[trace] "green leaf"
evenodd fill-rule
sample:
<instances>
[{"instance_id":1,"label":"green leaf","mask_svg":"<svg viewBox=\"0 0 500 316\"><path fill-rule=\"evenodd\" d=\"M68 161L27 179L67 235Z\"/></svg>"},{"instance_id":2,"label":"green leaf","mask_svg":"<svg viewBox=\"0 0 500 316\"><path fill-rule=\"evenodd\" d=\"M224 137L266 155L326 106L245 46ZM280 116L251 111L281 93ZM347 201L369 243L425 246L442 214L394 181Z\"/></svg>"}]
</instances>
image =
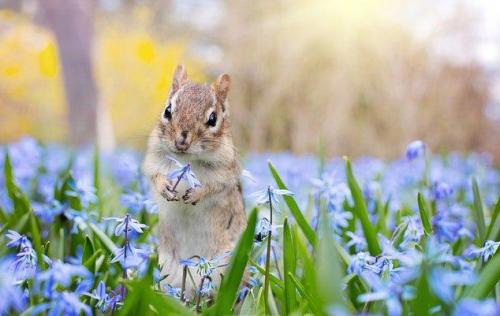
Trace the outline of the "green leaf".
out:
<instances>
[{"instance_id":1,"label":"green leaf","mask_svg":"<svg viewBox=\"0 0 500 316\"><path fill-rule=\"evenodd\" d=\"M285 288L284 282L272 274L270 274L270 281L271 281L278 286L283 289ZM249 262L249 263L257 269L260 273L264 275L265 273L265 269L263 268L256 262L252 259L250 257Z\"/></svg>"},{"instance_id":2,"label":"green leaf","mask_svg":"<svg viewBox=\"0 0 500 316\"><path fill-rule=\"evenodd\" d=\"M27 213L29 213L31 208L29 200L16 183L13 171L11 160L7 150L6 149L4 160L4 180L8 195L13 204L13 215L19 217Z\"/></svg>"},{"instance_id":3,"label":"green leaf","mask_svg":"<svg viewBox=\"0 0 500 316\"><path fill-rule=\"evenodd\" d=\"M420 273L420 277L416 285L416 296L411 305L414 315L421 315L423 316L430 315L430 309L438 303L436 297L432 295L432 291L429 284L428 278L429 270L426 263L423 263Z\"/></svg>"},{"instance_id":4,"label":"green leaf","mask_svg":"<svg viewBox=\"0 0 500 316\"><path fill-rule=\"evenodd\" d=\"M429 215L429 211L427 207L427 205L422 195L419 191L418 196L418 203L420 216L422 224L424 229L424 233L428 236L432 235L432 226L430 222Z\"/></svg>"},{"instance_id":5,"label":"green leaf","mask_svg":"<svg viewBox=\"0 0 500 316\"><path fill-rule=\"evenodd\" d=\"M33 248L34 248L36 253L37 253L38 258L40 258L40 262L45 262L42 259L43 252L42 247L41 237L38 218L36 216L32 210L30 213L30 221L31 235L33 243Z\"/></svg>"},{"instance_id":6,"label":"green leaf","mask_svg":"<svg viewBox=\"0 0 500 316\"><path fill-rule=\"evenodd\" d=\"M296 251L293 242L292 236L289 227L287 217L284 221L283 232L283 263L284 271L285 293L286 302L285 306L285 314L289 314L296 309L296 291L295 286L293 282L290 277L290 275L295 275L296 265L296 257L295 255Z\"/></svg>"},{"instance_id":7,"label":"green leaf","mask_svg":"<svg viewBox=\"0 0 500 316\"><path fill-rule=\"evenodd\" d=\"M497 252L489 261L484 267L476 283L467 289L465 296L474 298L479 299L483 299L487 297L494 289L496 284L500 281L500 252Z\"/></svg>"},{"instance_id":8,"label":"green leaf","mask_svg":"<svg viewBox=\"0 0 500 316\"><path fill-rule=\"evenodd\" d=\"M92 273L96 273L98 269L96 269L96 261L99 256L103 253L103 249L99 249L93 253L92 254L92 255L85 260L84 259L83 264L88 270L94 272Z\"/></svg>"},{"instance_id":9,"label":"green leaf","mask_svg":"<svg viewBox=\"0 0 500 316\"><path fill-rule=\"evenodd\" d=\"M294 217L298 225L299 226L311 245L315 248L317 243L317 237L315 232L308 222L305 218L298 205L294 198L292 196L284 195L283 198L289 209L291 213ZM268 165L270 170L277 184L279 189L288 189L282 180L278 172L272 163L269 160Z\"/></svg>"},{"instance_id":10,"label":"green leaf","mask_svg":"<svg viewBox=\"0 0 500 316\"><path fill-rule=\"evenodd\" d=\"M99 148L96 144L94 151L93 162L93 183L96 190L95 195L96 193L97 199L97 206L99 213L99 217L102 218L104 209L102 193L101 181L100 168L100 153Z\"/></svg>"},{"instance_id":11,"label":"green leaf","mask_svg":"<svg viewBox=\"0 0 500 316\"><path fill-rule=\"evenodd\" d=\"M319 308L316 304L316 303L312 296L310 295L309 294L305 288L301 283L295 276L290 273L288 275L290 279L294 284L301 296L305 298L307 301L314 315L319 315L323 314Z\"/></svg>"},{"instance_id":12,"label":"green leaf","mask_svg":"<svg viewBox=\"0 0 500 316\"><path fill-rule=\"evenodd\" d=\"M494 240L496 241L500 239L500 216L498 216L500 212L500 198L499 198L493 210L490 224L489 225L487 233L487 239L490 240Z\"/></svg>"},{"instance_id":13,"label":"green leaf","mask_svg":"<svg viewBox=\"0 0 500 316\"><path fill-rule=\"evenodd\" d=\"M64 258L65 246L65 232L63 227L60 227L59 232L59 241L61 241L58 245L58 258L62 259L61 260Z\"/></svg>"},{"instance_id":14,"label":"green leaf","mask_svg":"<svg viewBox=\"0 0 500 316\"><path fill-rule=\"evenodd\" d=\"M316 277L316 287L324 310L333 306L334 307L347 310L342 292L341 284L344 277L339 260L339 255L337 251L336 243L332 236L332 232L330 228L328 217L325 209L321 209L320 214L320 226L322 238L319 240L316 267L317 272Z\"/></svg>"},{"instance_id":15,"label":"green leaf","mask_svg":"<svg viewBox=\"0 0 500 316\"><path fill-rule=\"evenodd\" d=\"M87 235L86 237L85 235L85 240L83 248L82 257L82 261L84 262L90 258L95 252L94 244L93 243L90 237Z\"/></svg>"},{"instance_id":16,"label":"green leaf","mask_svg":"<svg viewBox=\"0 0 500 316\"><path fill-rule=\"evenodd\" d=\"M94 224L92 223L88 223L88 225L104 246L105 248L113 254L117 254L118 250L118 248L110 238L100 229Z\"/></svg>"},{"instance_id":17,"label":"green leaf","mask_svg":"<svg viewBox=\"0 0 500 316\"><path fill-rule=\"evenodd\" d=\"M128 294L124 305L119 312L120 315L155 315L153 314L162 315L195 315L190 310L185 307L179 302L174 299L163 294L163 293L154 291L151 287L148 279L127 281Z\"/></svg>"},{"instance_id":18,"label":"green leaf","mask_svg":"<svg viewBox=\"0 0 500 316\"><path fill-rule=\"evenodd\" d=\"M362 193L358 184L354 176L351 163L349 159L345 158L345 168L348 185L349 186L354 203L354 209L356 217L360 220L364 235L367 242L369 252L373 256L378 256L381 252L381 248L378 241L376 233L370 221L369 216L366 205Z\"/></svg>"},{"instance_id":19,"label":"green leaf","mask_svg":"<svg viewBox=\"0 0 500 316\"><path fill-rule=\"evenodd\" d=\"M250 254L253 244L255 229L257 218L257 209L253 209L248 220L247 226L240 239L234 251L226 274L220 287L215 306L214 313L216 315L223 315L230 314L238 293L238 289L240 285Z\"/></svg>"},{"instance_id":20,"label":"green leaf","mask_svg":"<svg viewBox=\"0 0 500 316\"><path fill-rule=\"evenodd\" d=\"M6 214L5 213L5 212L1 206L0 207L0 224L4 225L8 222L8 218Z\"/></svg>"},{"instance_id":21,"label":"green leaf","mask_svg":"<svg viewBox=\"0 0 500 316\"><path fill-rule=\"evenodd\" d=\"M0 229L0 235L4 233L7 229L12 229L18 232L26 232L25 228L28 223L30 219L31 215L30 213L27 213L23 215L19 219L14 216L9 220L9 222Z\"/></svg>"},{"instance_id":22,"label":"green leaf","mask_svg":"<svg viewBox=\"0 0 500 316\"><path fill-rule=\"evenodd\" d=\"M396 228L391 239L393 247L398 248L401 243L402 243L404 239L404 235L407 228L409 224L408 222L403 222Z\"/></svg>"},{"instance_id":23,"label":"green leaf","mask_svg":"<svg viewBox=\"0 0 500 316\"><path fill-rule=\"evenodd\" d=\"M239 314L242 315L256 315L258 314L257 309L257 302L252 293L249 293L245 298L242 304Z\"/></svg>"},{"instance_id":24,"label":"green leaf","mask_svg":"<svg viewBox=\"0 0 500 316\"><path fill-rule=\"evenodd\" d=\"M472 179L472 184L474 199L473 216L477 226L478 237L479 241L478 244L481 245L485 240L486 232L483 207L478 186L477 182L475 178Z\"/></svg>"}]
</instances>

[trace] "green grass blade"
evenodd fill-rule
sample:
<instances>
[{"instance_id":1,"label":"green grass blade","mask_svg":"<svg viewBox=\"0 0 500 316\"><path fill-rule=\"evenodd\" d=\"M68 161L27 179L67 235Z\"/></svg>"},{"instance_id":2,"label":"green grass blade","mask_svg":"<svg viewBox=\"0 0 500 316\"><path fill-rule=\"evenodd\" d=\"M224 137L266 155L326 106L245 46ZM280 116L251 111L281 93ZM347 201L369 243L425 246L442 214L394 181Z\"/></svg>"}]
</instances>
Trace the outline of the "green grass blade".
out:
<instances>
[{"instance_id":1,"label":"green grass blade","mask_svg":"<svg viewBox=\"0 0 500 316\"><path fill-rule=\"evenodd\" d=\"M473 216L477 226L478 237L479 241L478 244L481 245L485 240L486 232L483 207L481 198L477 182L475 178L473 178L472 181L473 194L474 198Z\"/></svg>"},{"instance_id":2,"label":"green grass blade","mask_svg":"<svg viewBox=\"0 0 500 316\"><path fill-rule=\"evenodd\" d=\"M417 280L416 289L416 297L411 303L411 307L415 315L421 315L423 316L430 315L430 309L438 303L437 299L432 293L429 282L428 278L429 270L425 261L422 265L419 279Z\"/></svg>"},{"instance_id":3,"label":"green grass blade","mask_svg":"<svg viewBox=\"0 0 500 316\"><path fill-rule=\"evenodd\" d=\"M82 254L82 261L84 262L90 258L95 252L95 248L93 243L90 237L89 236L85 236L85 239Z\"/></svg>"},{"instance_id":4,"label":"green grass blade","mask_svg":"<svg viewBox=\"0 0 500 316\"><path fill-rule=\"evenodd\" d=\"M144 280L135 280L127 282L128 293L124 305L120 310L119 315L179 315L186 316L195 314L185 307L179 302L174 299L152 289L149 283L144 282Z\"/></svg>"},{"instance_id":5,"label":"green grass blade","mask_svg":"<svg viewBox=\"0 0 500 316\"><path fill-rule=\"evenodd\" d=\"M296 257L295 255L296 251L293 242L292 236L289 227L288 221L289 220L285 219L283 229L283 264L284 270L285 292L285 314L289 314L296 309L296 291L295 286L293 282L290 278L290 275L295 275L296 265Z\"/></svg>"},{"instance_id":6,"label":"green grass blade","mask_svg":"<svg viewBox=\"0 0 500 316\"><path fill-rule=\"evenodd\" d=\"M239 314L242 315L256 315L258 314L257 307L257 301L254 297L252 293L251 293L247 295L242 303L241 310L240 308Z\"/></svg>"},{"instance_id":7,"label":"green grass blade","mask_svg":"<svg viewBox=\"0 0 500 316\"><path fill-rule=\"evenodd\" d=\"M305 288L301 283L295 276L290 273L289 274L288 276L290 279L294 284L298 291L300 295L306 299L314 315L319 315L323 314L319 308L316 304L316 303L312 296L310 295L309 294Z\"/></svg>"},{"instance_id":8,"label":"green grass blade","mask_svg":"<svg viewBox=\"0 0 500 316\"><path fill-rule=\"evenodd\" d=\"M95 273L98 271L95 269L96 265L95 265L97 258L103 253L103 249L99 249L93 253L92 254L92 255L85 260L83 261L83 265L90 271L93 273Z\"/></svg>"},{"instance_id":9,"label":"green grass blade","mask_svg":"<svg viewBox=\"0 0 500 316\"><path fill-rule=\"evenodd\" d=\"M271 281L278 286L283 289L285 288L284 282L271 273L270 276L270 281ZM256 262L252 259L249 259L249 263L258 270L261 274L265 275L265 269L263 268Z\"/></svg>"},{"instance_id":10,"label":"green grass blade","mask_svg":"<svg viewBox=\"0 0 500 316\"><path fill-rule=\"evenodd\" d=\"M6 230L11 229L12 229L18 232L25 232L25 228L27 224L30 219L31 215L30 213L26 213L19 218L14 217L16 216L11 217L11 218L8 223L5 224L0 230L0 235L2 235Z\"/></svg>"},{"instance_id":11,"label":"green grass blade","mask_svg":"<svg viewBox=\"0 0 500 316\"><path fill-rule=\"evenodd\" d=\"M483 299L487 297L494 289L496 284L500 281L500 252L497 253L484 267L476 283L469 288L466 292L465 296L474 298L479 299Z\"/></svg>"},{"instance_id":12,"label":"green grass blade","mask_svg":"<svg viewBox=\"0 0 500 316\"><path fill-rule=\"evenodd\" d=\"M487 239L490 240L494 240L496 241L500 239L500 216L498 216L500 212L500 198L499 198L492 212L491 222L490 222L487 233Z\"/></svg>"},{"instance_id":13,"label":"green grass blade","mask_svg":"<svg viewBox=\"0 0 500 316\"><path fill-rule=\"evenodd\" d=\"M93 161L93 182L96 192L95 192L97 199L97 207L99 214L99 218L102 218L104 209L104 205L103 204L104 200L102 195L101 178L100 155L99 147L96 145L94 150Z\"/></svg>"},{"instance_id":14,"label":"green grass blade","mask_svg":"<svg viewBox=\"0 0 500 316\"><path fill-rule=\"evenodd\" d=\"M316 264L316 285L318 294L324 310L328 308L335 307L347 310L342 292L341 284L344 277L339 260L339 255L336 249L336 243L332 236L326 210L322 209L320 215L320 220L321 238L318 245L318 252Z\"/></svg>"},{"instance_id":15,"label":"green grass blade","mask_svg":"<svg viewBox=\"0 0 500 316\"><path fill-rule=\"evenodd\" d=\"M381 248L379 244L375 230L370 221L369 216L365 202L360 188L353 174L352 166L350 160L346 158L345 161L345 169L348 185L351 191L352 196L354 203L354 209L356 217L360 220L364 235L367 242L368 248L371 255L376 256L381 253Z\"/></svg>"},{"instance_id":16,"label":"green grass blade","mask_svg":"<svg viewBox=\"0 0 500 316\"><path fill-rule=\"evenodd\" d=\"M305 218L298 205L294 198L291 196L284 195L283 198L295 220L308 240L310 244L314 247L316 247L317 239L316 233ZM278 172L272 163L268 161L268 166L275 181L279 188L280 189L287 189Z\"/></svg>"},{"instance_id":17,"label":"green grass blade","mask_svg":"<svg viewBox=\"0 0 500 316\"><path fill-rule=\"evenodd\" d=\"M253 209L248 220L247 227L243 233L234 251L226 274L222 283L218 294L214 311L214 315L223 315L230 314L238 293L238 288L241 282L250 254L253 244L255 229L257 218L257 209Z\"/></svg>"},{"instance_id":18,"label":"green grass blade","mask_svg":"<svg viewBox=\"0 0 500 316\"><path fill-rule=\"evenodd\" d=\"M118 248L112 240L98 227L94 224L92 223L88 223L88 224L91 229L101 242L107 250L111 252L112 254L116 254L118 252Z\"/></svg>"},{"instance_id":19,"label":"green grass blade","mask_svg":"<svg viewBox=\"0 0 500 316\"><path fill-rule=\"evenodd\" d=\"M8 195L13 204L13 215L16 215L18 218L24 214L29 213L31 208L29 200L16 183L15 178L13 173L13 169L10 157L6 149L4 159L4 183L7 190Z\"/></svg>"},{"instance_id":20,"label":"green grass blade","mask_svg":"<svg viewBox=\"0 0 500 316\"><path fill-rule=\"evenodd\" d=\"M4 225L8 222L8 218L5 212L1 206L0 207L0 224Z\"/></svg>"},{"instance_id":21,"label":"green grass blade","mask_svg":"<svg viewBox=\"0 0 500 316\"><path fill-rule=\"evenodd\" d=\"M44 263L42 255L44 255L43 254L41 237L38 218L37 218L35 214L31 210L30 215L30 225L31 235L33 243L33 247L35 250L39 259L39 261L42 265L43 267Z\"/></svg>"},{"instance_id":22,"label":"green grass blade","mask_svg":"<svg viewBox=\"0 0 500 316\"><path fill-rule=\"evenodd\" d=\"M432 235L432 226L429 217L429 211L427 207L426 201L424 200L423 196L419 191L418 196L418 203L420 218L424 229L424 233L428 236Z\"/></svg>"},{"instance_id":23,"label":"green grass blade","mask_svg":"<svg viewBox=\"0 0 500 316\"><path fill-rule=\"evenodd\" d=\"M404 235L406 230L408 226L408 222L403 222L396 228L391 238L392 244L393 247L398 248L401 243L402 243L404 239Z\"/></svg>"}]
</instances>

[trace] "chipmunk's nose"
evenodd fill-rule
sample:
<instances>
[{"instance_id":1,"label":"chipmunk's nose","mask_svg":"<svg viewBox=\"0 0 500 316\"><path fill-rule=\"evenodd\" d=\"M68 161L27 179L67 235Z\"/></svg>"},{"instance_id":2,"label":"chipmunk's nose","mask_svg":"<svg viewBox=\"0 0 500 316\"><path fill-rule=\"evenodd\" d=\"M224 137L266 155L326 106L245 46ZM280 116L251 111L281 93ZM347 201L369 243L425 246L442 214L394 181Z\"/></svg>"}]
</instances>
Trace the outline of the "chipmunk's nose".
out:
<instances>
[{"instance_id":1,"label":"chipmunk's nose","mask_svg":"<svg viewBox=\"0 0 500 316\"><path fill-rule=\"evenodd\" d=\"M189 132L184 130L180 134L176 139L175 142L175 146L177 150L182 151L186 151L190 146Z\"/></svg>"}]
</instances>

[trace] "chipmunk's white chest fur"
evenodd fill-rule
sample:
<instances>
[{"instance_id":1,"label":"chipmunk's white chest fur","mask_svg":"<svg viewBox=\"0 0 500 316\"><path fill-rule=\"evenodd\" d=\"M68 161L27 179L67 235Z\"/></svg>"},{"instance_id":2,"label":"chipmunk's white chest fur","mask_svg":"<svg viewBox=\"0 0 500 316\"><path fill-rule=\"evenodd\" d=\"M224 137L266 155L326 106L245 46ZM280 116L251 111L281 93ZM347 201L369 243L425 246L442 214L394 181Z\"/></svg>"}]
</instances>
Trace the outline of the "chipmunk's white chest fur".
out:
<instances>
[{"instance_id":1,"label":"chipmunk's white chest fur","mask_svg":"<svg viewBox=\"0 0 500 316\"><path fill-rule=\"evenodd\" d=\"M221 207L221 198L223 198L221 193L208 194L195 205L187 204L182 201L168 201L155 191L155 198L158 205L160 238L159 253L159 262L162 267L162 275L168 275L166 282L174 286L180 287L182 283L182 266L178 263L182 259L186 259L196 256L200 256L209 259L221 254L219 249L215 244L220 235L220 227L213 223ZM215 176L210 172L201 168L194 167L195 174L202 183L206 183L210 178ZM181 180L176 189L179 196L183 196L187 189L186 183ZM164 174L168 173L167 167L163 165ZM193 275L196 282L200 276Z\"/></svg>"}]
</instances>

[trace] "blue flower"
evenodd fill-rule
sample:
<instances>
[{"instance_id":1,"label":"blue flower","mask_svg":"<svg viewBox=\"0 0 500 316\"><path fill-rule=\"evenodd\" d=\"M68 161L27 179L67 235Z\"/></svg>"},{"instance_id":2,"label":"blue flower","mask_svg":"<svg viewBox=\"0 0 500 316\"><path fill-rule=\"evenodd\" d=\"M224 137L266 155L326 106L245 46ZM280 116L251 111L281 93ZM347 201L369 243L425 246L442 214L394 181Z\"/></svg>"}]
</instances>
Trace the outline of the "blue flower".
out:
<instances>
[{"instance_id":1,"label":"blue flower","mask_svg":"<svg viewBox=\"0 0 500 316\"><path fill-rule=\"evenodd\" d=\"M179 182L181 180L185 180L188 184L189 188L201 187L201 184L192 170L191 164L187 163L186 165L182 165L179 161L171 157L166 157L174 162L177 168L173 169L167 176L167 180L175 181ZM172 189L175 190L175 187Z\"/></svg>"},{"instance_id":2,"label":"blue flower","mask_svg":"<svg viewBox=\"0 0 500 316\"><path fill-rule=\"evenodd\" d=\"M33 208L36 215L45 223L52 223L53 219L57 216L63 213L68 207L62 204L57 200L54 199L47 203L33 203Z\"/></svg>"},{"instance_id":3,"label":"blue flower","mask_svg":"<svg viewBox=\"0 0 500 316\"><path fill-rule=\"evenodd\" d=\"M35 288L39 290L41 283L44 283L43 292L43 296L50 298L56 293L55 290L56 286L59 285L67 289L71 284L74 278L77 277L83 279L92 279L92 274L83 266L79 265L75 265L64 263L60 261L54 261L48 270L38 273L35 278Z\"/></svg>"},{"instance_id":4,"label":"blue flower","mask_svg":"<svg viewBox=\"0 0 500 316\"><path fill-rule=\"evenodd\" d=\"M454 287L464 285L470 285L476 281L476 277L473 271L459 271L457 272L442 268L435 268L431 270L430 279L430 284L433 291L437 296L445 302L450 303L454 300Z\"/></svg>"},{"instance_id":5,"label":"blue flower","mask_svg":"<svg viewBox=\"0 0 500 316\"><path fill-rule=\"evenodd\" d=\"M156 210L154 202L147 196L143 194L138 192L133 192L131 191L121 195L120 200L121 204L132 214L136 214L144 210L148 211L148 212L152 213Z\"/></svg>"},{"instance_id":6,"label":"blue flower","mask_svg":"<svg viewBox=\"0 0 500 316\"><path fill-rule=\"evenodd\" d=\"M426 145L420 140L416 140L411 143L407 146L405 154L407 159L411 161L423 155L425 152Z\"/></svg>"},{"instance_id":7,"label":"blue flower","mask_svg":"<svg viewBox=\"0 0 500 316\"><path fill-rule=\"evenodd\" d=\"M118 152L113 154L109 159L112 174L120 186L124 187L129 187L132 183L138 179L139 175L139 160L136 152L122 150Z\"/></svg>"},{"instance_id":8,"label":"blue flower","mask_svg":"<svg viewBox=\"0 0 500 316\"><path fill-rule=\"evenodd\" d=\"M164 290L166 294L177 299L180 299L181 293L181 288L174 287L169 284L165 284L163 287Z\"/></svg>"},{"instance_id":9,"label":"blue flower","mask_svg":"<svg viewBox=\"0 0 500 316\"><path fill-rule=\"evenodd\" d=\"M453 313L453 316L498 316L500 311L500 307L495 303L494 299L487 299L483 301L478 300L470 298L465 298L460 301L457 305Z\"/></svg>"},{"instance_id":10,"label":"blue flower","mask_svg":"<svg viewBox=\"0 0 500 316\"><path fill-rule=\"evenodd\" d=\"M407 249L418 243L420 239L423 234L423 229L420 220L418 216L408 216L403 219L403 221L406 225L406 229L403 236L403 241L400 246L403 249Z\"/></svg>"},{"instance_id":11,"label":"blue flower","mask_svg":"<svg viewBox=\"0 0 500 316\"><path fill-rule=\"evenodd\" d=\"M331 225L336 232L341 232L342 228L346 228L349 224L348 220L352 219L352 213L350 212L345 211L341 210L335 210L328 213L331 220L331 222L330 220Z\"/></svg>"},{"instance_id":12,"label":"blue flower","mask_svg":"<svg viewBox=\"0 0 500 316\"><path fill-rule=\"evenodd\" d=\"M118 224L115 228L114 233L117 237L118 236L122 234L126 231L127 234L133 231L134 231L138 233L143 233L143 228L147 228L148 226L139 222L131 217L128 213L126 216L122 218L112 217L107 218L104 220L115 220Z\"/></svg>"},{"instance_id":13,"label":"blue flower","mask_svg":"<svg viewBox=\"0 0 500 316\"><path fill-rule=\"evenodd\" d=\"M74 234L78 233L78 230L83 231L87 229L88 225L87 223L90 219L90 217L88 213L71 209L68 209L64 211L64 216L70 220L73 221L73 225L70 233Z\"/></svg>"},{"instance_id":14,"label":"blue flower","mask_svg":"<svg viewBox=\"0 0 500 316\"><path fill-rule=\"evenodd\" d=\"M462 237L466 237L473 240L473 235L471 231L466 227L465 220L454 216L445 212L438 212L438 214L432 219L432 223L434 228L435 234L441 241L453 242L457 240Z\"/></svg>"},{"instance_id":15,"label":"blue flower","mask_svg":"<svg viewBox=\"0 0 500 316\"><path fill-rule=\"evenodd\" d=\"M33 277L36 271L37 267L37 257L36 253L34 249L30 247L24 247L16 256L16 260L9 266L10 270L13 274L16 280L16 281L20 282Z\"/></svg>"},{"instance_id":16,"label":"blue flower","mask_svg":"<svg viewBox=\"0 0 500 316\"><path fill-rule=\"evenodd\" d=\"M217 269L226 265L226 258L230 256L230 252L226 252L222 254L217 256L216 256L209 260L203 257L199 256L195 256L186 259L182 259L178 262L183 266L193 267L197 268L197 273L201 276L211 276L213 272Z\"/></svg>"},{"instance_id":17,"label":"blue flower","mask_svg":"<svg viewBox=\"0 0 500 316\"><path fill-rule=\"evenodd\" d=\"M148 254L142 249L134 247L131 242L127 242L123 247L119 248L113 259L112 258L111 263L119 262L125 269L137 267L147 259Z\"/></svg>"},{"instance_id":18,"label":"blue flower","mask_svg":"<svg viewBox=\"0 0 500 316\"><path fill-rule=\"evenodd\" d=\"M471 258L482 257L483 261L484 262L485 262L496 253L500 244L500 242L496 242L491 240L486 240L482 248L470 248L465 251L464 256L468 258Z\"/></svg>"},{"instance_id":19,"label":"blue flower","mask_svg":"<svg viewBox=\"0 0 500 316\"><path fill-rule=\"evenodd\" d=\"M257 242L261 242L265 240L268 237L272 227L268 219L264 217L262 218L261 218L257 224L257 226L255 232L255 239Z\"/></svg>"},{"instance_id":20,"label":"blue flower","mask_svg":"<svg viewBox=\"0 0 500 316\"><path fill-rule=\"evenodd\" d=\"M347 231L346 234L350 239L350 241L346 243L346 247L354 247L354 248L357 253L361 251L366 248L367 244L365 238L361 236L359 236L355 234L350 231Z\"/></svg>"},{"instance_id":21,"label":"blue flower","mask_svg":"<svg viewBox=\"0 0 500 316\"><path fill-rule=\"evenodd\" d=\"M267 205L272 204L272 209L280 213L278 196L290 196L294 194L294 193L288 190L282 189L274 189L271 185L268 188L255 192L251 195L255 200L256 204L261 205Z\"/></svg>"},{"instance_id":22,"label":"blue flower","mask_svg":"<svg viewBox=\"0 0 500 316\"><path fill-rule=\"evenodd\" d=\"M364 303L376 301L385 301L385 306L386 306L388 315L393 316L398 316L402 314L402 307L401 300L409 300L413 295L411 289L392 282L380 279L378 276L370 272L364 272L362 275L363 278L372 289L372 292L359 295L357 299L360 302Z\"/></svg>"},{"instance_id":23,"label":"blue flower","mask_svg":"<svg viewBox=\"0 0 500 316\"><path fill-rule=\"evenodd\" d=\"M201 289L199 289L199 293L203 296L208 296L212 294L215 289L215 286L210 277L205 277Z\"/></svg>"},{"instance_id":24,"label":"blue flower","mask_svg":"<svg viewBox=\"0 0 500 316\"><path fill-rule=\"evenodd\" d=\"M453 190L446 182L435 181L432 187L432 193L435 200L442 200L446 199L452 195L453 194Z\"/></svg>"},{"instance_id":25,"label":"blue flower","mask_svg":"<svg viewBox=\"0 0 500 316\"><path fill-rule=\"evenodd\" d=\"M113 308L117 301L115 300L116 296L117 295L109 295L106 291L106 286L105 282L101 280L98 285L96 289L91 293L82 293L85 295L97 300L96 307L102 311L102 312L106 312L108 309ZM121 298L120 294L118 296Z\"/></svg>"},{"instance_id":26,"label":"blue flower","mask_svg":"<svg viewBox=\"0 0 500 316\"><path fill-rule=\"evenodd\" d=\"M70 187L65 193L69 196L79 198L82 204L86 209L89 205L97 202L96 188L94 186L91 177L84 177L78 179L74 181L69 181Z\"/></svg>"},{"instance_id":27,"label":"blue flower","mask_svg":"<svg viewBox=\"0 0 500 316\"><path fill-rule=\"evenodd\" d=\"M196 257L194 257L190 258L180 259L179 262L180 265L189 267L193 267L197 266L197 262Z\"/></svg>"},{"instance_id":28,"label":"blue flower","mask_svg":"<svg viewBox=\"0 0 500 316\"><path fill-rule=\"evenodd\" d=\"M24 235L22 235L17 232L13 230L8 230L6 237L11 240L5 245L10 248L15 248L19 247L20 249L28 247L31 249L32 245L28 238Z\"/></svg>"},{"instance_id":29,"label":"blue flower","mask_svg":"<svg viewBox=\"0 0 500 316\"><path fill-rule=\"evenodd\" d=\"M58 292L54 295L49 303L43 303L35 306L32 310L32 315L36 315L44 313L50 316L56 316L60 315L71 316L79 316L82 312L86 315L92 315L92 311L90 307L80 301L78 294L71 292L64 291L62 292Z\"/></svg>"},{"instance_id":30,"label":"blue flower","mask_svg":"<svg viewBox=\"0 0 500 316\"><path fill-rule=\"evenodd\" d=\"M24 309L25 305L25 301L23 298L23 293L20 288L16 285L16 281L11 273L8 273L7 262L0 262L0 315L9 315L9 311L15 311L19 312Z\"/></svg>"},{"instance_id":31,"label":"blue flower","mask_svg":"<svg viewBox=\"0 0 500 316\"><path fill-rule=\"evenodd\" d=\"M375 265L376 261L376 258L372 256L365 252L360 252L350 258L351 260L347 268L347 273L350 274L355 273L353 274L361 275L365 271L371 271L375 273L379 273L381 269Z\"/></svg>"}]
</instances>

